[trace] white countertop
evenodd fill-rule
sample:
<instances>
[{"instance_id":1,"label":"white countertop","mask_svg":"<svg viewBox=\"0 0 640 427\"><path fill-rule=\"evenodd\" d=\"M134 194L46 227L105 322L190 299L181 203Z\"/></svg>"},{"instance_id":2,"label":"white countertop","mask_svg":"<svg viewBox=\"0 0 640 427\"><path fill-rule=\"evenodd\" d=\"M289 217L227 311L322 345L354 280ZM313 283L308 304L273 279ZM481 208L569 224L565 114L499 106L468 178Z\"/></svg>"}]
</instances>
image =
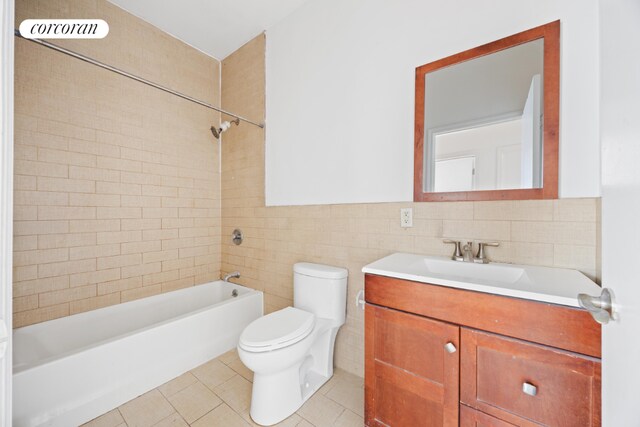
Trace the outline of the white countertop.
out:
<instances>
[{"instance_id":1,"label":"white countertop","mask_svg":"<svg viewBox=\"0 0 640 427\"><path fill-rule=\"evenodd\" d=\"M592 295L600 295L601 289L598 285L579 271L570 269L499 263L479 264L457 261L444 257L434 257L404 253L395 253L365 266L362 271L366 273L455 288L575 307L579 307L577 297L580 292Z\"/></svg>"}]
</instances>

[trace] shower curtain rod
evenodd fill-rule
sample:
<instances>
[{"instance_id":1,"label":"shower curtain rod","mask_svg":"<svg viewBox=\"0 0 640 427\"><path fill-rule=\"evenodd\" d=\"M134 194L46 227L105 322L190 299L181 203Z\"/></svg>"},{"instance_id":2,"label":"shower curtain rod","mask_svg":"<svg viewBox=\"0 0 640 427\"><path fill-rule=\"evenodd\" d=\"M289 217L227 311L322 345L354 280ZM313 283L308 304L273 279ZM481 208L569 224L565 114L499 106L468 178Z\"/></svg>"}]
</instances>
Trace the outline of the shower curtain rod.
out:
<instances>
[{"instance_id":1,"label":"shower curtain rod","mask_svg":"<svg viewBox=\"0 0 640 427\"><path fill-rule=\"evenodd\" d=\"M155 88L179 97L224 114L238 119L241 121L251 124L260 128L264 128L264 124L258 123L207 103L182 93L173 90L122 70L86 56L51 43L41 39L27 39L20 34L19 30L15 30L15 36L27 40L34 42L38 44L102 68L131 79Z\"/></svg>"}]
</instances>

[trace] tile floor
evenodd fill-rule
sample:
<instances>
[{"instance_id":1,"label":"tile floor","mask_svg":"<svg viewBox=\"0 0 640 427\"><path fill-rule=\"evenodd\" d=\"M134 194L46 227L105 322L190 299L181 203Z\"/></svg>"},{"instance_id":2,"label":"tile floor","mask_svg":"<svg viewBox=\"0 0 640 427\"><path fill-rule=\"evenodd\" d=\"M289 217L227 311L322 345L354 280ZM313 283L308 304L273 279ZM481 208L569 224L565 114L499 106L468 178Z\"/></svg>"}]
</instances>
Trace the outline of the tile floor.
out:
<instances>
[{"instance_id":1,"label":"tile floor","mask_svg":"<svg viewBox=\"0 0 640 427\"><path fill-rule=\"evenodd\" d=\"M236 351L232 350L160 386L87 423L84 427L145 427L149 426L168 427L215 427L258 426L250 420L249 414L252 374L241 362ZM333 377L294 414L282 422L277 426L320 427L328 426L351 427L363 427L364 395L363 379L341 370L336 370Z\"/></svg>"}]
</instances>

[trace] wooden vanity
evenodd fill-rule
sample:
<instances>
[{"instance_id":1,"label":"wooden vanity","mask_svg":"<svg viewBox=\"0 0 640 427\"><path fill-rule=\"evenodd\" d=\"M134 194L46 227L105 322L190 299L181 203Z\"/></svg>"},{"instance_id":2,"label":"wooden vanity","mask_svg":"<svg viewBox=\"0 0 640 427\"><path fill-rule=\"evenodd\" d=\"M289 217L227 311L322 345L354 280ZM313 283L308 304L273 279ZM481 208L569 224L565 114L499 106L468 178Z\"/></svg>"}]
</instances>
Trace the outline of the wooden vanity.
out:
<instances>
[{"instance_id":1,"label":"wooden vanity","mask_svg":"<svg viewBox=\"0 0 640 427\"><path fill-rule=\"evenodd\" d=\"M365 274L365 421L367 426L461 426L465 427L548 426L599 426L601 405L601 328L586 310L564 306L367 274Z\"/></svg>"}]
</instances>

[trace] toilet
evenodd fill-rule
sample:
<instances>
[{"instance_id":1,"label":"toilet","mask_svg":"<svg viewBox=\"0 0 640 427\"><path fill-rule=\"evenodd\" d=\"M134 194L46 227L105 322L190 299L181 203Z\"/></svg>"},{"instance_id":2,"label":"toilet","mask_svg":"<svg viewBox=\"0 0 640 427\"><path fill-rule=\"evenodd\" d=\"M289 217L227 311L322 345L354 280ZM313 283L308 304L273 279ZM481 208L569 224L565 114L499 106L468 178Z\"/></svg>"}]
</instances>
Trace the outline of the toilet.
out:
<instances>
[{"instance_id":1,"label":"toilet","mask_svg":"<svg viewBox=\"0 0 640 427\"><path fill-rule=\"evenodd\" d=\"M254 374L250 415L256 423L267 426L278 423L291 415L333 375L333 358L335 339L339 328L345 323L348 270L342 268L310 263L295 263L294 268L294 305L264 316L254 321L245 328L240 337L238 347L239 358Z\"/></svg>"}]
</instances>

